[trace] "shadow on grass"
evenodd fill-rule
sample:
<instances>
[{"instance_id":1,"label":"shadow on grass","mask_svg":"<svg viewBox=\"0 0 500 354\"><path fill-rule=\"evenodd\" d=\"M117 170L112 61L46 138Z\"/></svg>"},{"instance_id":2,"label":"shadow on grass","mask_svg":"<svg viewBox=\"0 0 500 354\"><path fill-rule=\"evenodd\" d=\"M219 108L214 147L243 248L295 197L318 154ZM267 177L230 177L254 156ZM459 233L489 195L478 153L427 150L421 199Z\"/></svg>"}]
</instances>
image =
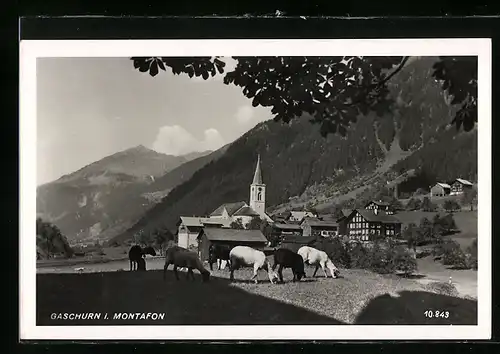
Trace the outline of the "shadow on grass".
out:
<instances>
[{"instance_id":1,"label":"shadow on grass","mask_svg":"<svg viewBox=\"0 0 500 354\"><path fill-rule=\"evenodd\" d=\"M172 271L168 271L166 282L162 278L162 271L149 271L145 272L119 272L76 274L37 274L37 325L167 325L171 324L181 325L266 324L325 324L333 325L342 323L336 319L318 314L309 310L251 293L239 288L231 286L228 279L212 277L209 283L203 283L199 274L195 273L195 281L187 280L184 274L180 274L180 280L176 281ZM109 320L51 320L51 313L108 313ZM133 313L165 313L164 320L112 320L113 313Z\"/></svg>"},{"instance_id":2,"label":"shadow on grass","mask_svg":"<svg viewBox=\"0 0 500 354\"><path fill-rule=\"evenodd\" d=\"M427 276L423 274L411 274L407 275L403 274L395 274L399 277L407 279L419 279L426 278Z\"/></svg>"},{"instance_id":3,"label":"shadow on grass","mask_svg":"<svg viewBox=\"0 0 500 354\"><path fill-rule=\"evenodd\" d=\"M334 318L319 314L304 308L252 293L231 285L228 279L212 277L209 283L203 283L199 274L195 272L195 281L186 280L185 275L180 273L180 280L176 281L172 271L168 272L166 282L162 278L162 271L153 270L145 272L120 272L73 274L37 274L37 325L67 326L72 325L248 325L252 324L271 325L313 324L320 325L334 325L347 324ZM379 296L370 301L357 315L355 324L393 325L417 324L477 324L477 301L469 300L422 291L402 291L397 298L387 294ZM51 313L89 313L103 313L100 320L51 320ZM163 320L113 320L114 313L165 313ZM424 313L428 310L449 311L448 318L426 318ZM260 281L258 286L269 287L280 285L270 285L268 281ZM103 319L104 313L108 313L109 320Z\"/></svg>"},{"instance_id":4,"label":"shadow on grass","mask_svg":"<svg viewBox=\"0 0 500 354\"><path fill-rule=\"evenodd\" d=\"M422 291L401 291L396 298L388 294L381 295L370 301L368 305L359 313L354 324L381 325L421 325L425 324L436 325L477 325L477 302L472 300ZM425 315L426 311L431 311L434 316L431 318ZM442 316L435 317L435 310L445 314Z\"/></svg>"}]
</instances>

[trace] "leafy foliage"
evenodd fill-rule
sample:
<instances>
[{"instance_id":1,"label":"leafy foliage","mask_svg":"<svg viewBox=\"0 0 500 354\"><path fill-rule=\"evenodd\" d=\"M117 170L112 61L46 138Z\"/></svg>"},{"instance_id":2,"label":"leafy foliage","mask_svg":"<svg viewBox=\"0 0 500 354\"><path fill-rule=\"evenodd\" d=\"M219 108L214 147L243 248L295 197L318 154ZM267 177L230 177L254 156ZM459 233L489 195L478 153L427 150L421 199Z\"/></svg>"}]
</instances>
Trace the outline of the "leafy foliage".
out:
<instances>
[{"instance_id":1,"label":"leafy foliage","mask_svg":"<svg viewBox=\"0 0 500 354\"><path fill-rule=\"evenodd\" d=\"M70 247L68 242L65 236L61 232L57 226L49 222L44 221L40 218L36 218L36 246L43 252L40 256L50 258L56 254L64 254L64 256L68 258L72 256L74 253L73 249Z\"/></svg>"},{"instance_id":2,"label":"leafy foliage","mask_svg":"<svg viewBox=\"0 0 500 354\"><path fill-rule=\"evenodd\" d=\"M230 228L234 229L238 229L242 230L245 229L245 228L242 222L241 217L230 223Z\"/></svg>"},{"instance_id":3,"label":"leafy foliage","mask_svg":"<svg viewBox=\"0 0 500 354\"><path fill-rule=\"evenodd\" d=\"M349 248L347 244L343 242L338 238L322 238L316 242L313 247L325 251L329 257L336 266L344 268L351 268L351 256L349 252Z\"/></svg>"},{"instance_id":4,"label":"leafy foliage","mask_svg":"<svg viewBox=\"0 0 500 354\"><path fill-rule=\"evenodd\" d=\"M460 209L460 205L454 200L448 199L450 200L446 200L443 204L443 207L446 211L451 212L456 211Z\"/></svg>"},{"instance_id":5,"label":"leafy foliage","mask_svg":"<svg viewBox=\"0 0 500 354\"><path fill-rule=\"evenodd\" d=\"M457 242L452 240L448 240L437 247L436 254L441 254L442 258L442 263L445 265L451 266L459 268L464 269L468 268L465 254L462 250Z\"/></svg>"},{"instance_id":6,"label":"leafy foliage","mask_svg":"<svg viewBox=\"0 0 500 354\"><path fill-rule=\"evenodd\" d=\"M465 189L461 199L460 202L463 206L469 206L471 211L473 211L474 207L474 205L477 205L478 199L477 193L477 189L473 188L467 188L469 189Z\"/></svg>"},{"instance_id":7,"label":"leafy foliage","mask_svg":"<svg viewBox=\"0 0 500 354\"><path fill-rule=\"evenodd\" d=\"M471 269L477 270L478 268L478 259L477 238L475 238L470 246L468 246L466 250L467 264Z\"/></svg>"},{"instance_id":8,"label":"leafy foliage","mask_svg":"<svg viewBox=\"0 0 500 354\"><path fill-rule=\"evenodd\" d=\"M414 211L415 210L420 210L421 208L421 203L420 199L416 198L411 198L409 199L406 205L406 210Z\"/></svg>"},{"instance_id":9,"label":"leafy foliage","mask_svg":"<svg viewBox=\"0 0 500 354\"><path fill-rule=\"evenodd\" d=\"M433 203L431 201L428 197L424 197L422 201L421 208L422 211L427 212L432 212L436 210L437 206Z\"/></svg>"},{"instance_id":10,"label":"leafy foliage","mask_svg":"<svg viewBox=\"0 0 500 354\"><path fill-rule=\"evenodd\" d=\"M434 77L442 82L442 88L452 97L451 104L459 105L460 109L456 114L452 122L456 125L458 131L462 125L465 131L471 131L477 122L477 78L478 72L477 61L477 57L440 57L440 61L436 62L433 67L434 69Z\"/></svg>"},{"instance_id":11,"label":"leafy foliage","mask_svg":"<svg viewBox=\"0 0 500 354\"><path fill-rule=\"evenodd\" d=\"M296 117L302 117L306 112L311 122L320 124L321 135L325 136L330 133L338 133L345 137L349 125L356 122L359 115L367 115L369 111L375 112L380 118L389 111L393 102L389 95L388 83L392 77L399 73L408 61L409 57L367 57L346 56L342 57L233 57L237 62L235 69L224 76L224 83L241 87L243 95L252 100L252 106L272 107L272 112L276 121L289 122ZM477 57L440 57L432 66L434 78L440 81L443 89L452 97L451 103L461 106L453 120L459 129L462 125L466 131L471 130L477 120ZM132 57L134 67L142 72L149 72L151 76L156 76L160 70L165 71L167 66L176 74L185 73L191 77L197 76L206 79L224 71L224 62L217 57L168 58L164 57Z\"/></svg>"}]
</instances>

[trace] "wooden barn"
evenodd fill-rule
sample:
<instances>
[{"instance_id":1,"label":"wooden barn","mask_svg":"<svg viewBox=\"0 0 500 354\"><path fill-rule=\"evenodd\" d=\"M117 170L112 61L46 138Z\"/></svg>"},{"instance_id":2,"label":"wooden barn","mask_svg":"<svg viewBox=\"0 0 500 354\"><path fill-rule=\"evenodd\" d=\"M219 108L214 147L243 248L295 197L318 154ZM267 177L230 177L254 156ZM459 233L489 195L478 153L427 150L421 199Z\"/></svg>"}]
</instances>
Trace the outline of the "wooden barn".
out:
<instances>
[{"instance_id":1,"label":"wooden barn","mask_svg":"<svg viewBox=\"0 0 500 354\"><path fill-rule=\"evenodd\" d=\"M303 231L302 227L301 226L297 224L279 223L276 223L272 224L272 229L273 235L279 236L292 235L302 235Z\"/></svg>"},{"instance_id":2,"label":"wooden barn","mask_svg":"<svg viewBox=\"0 0 500 354\"><path fill-rule=\"evenodd\" d=\"M268 241L260 230L247 230L223 228L218 228L204 227L199 233L197 238L198 242L198 252L201 260L204 261L208 260L208 253L210 245L215 244L220 244L227 245L231 247L240 246L248 246L257 249L264 250L267 245Z\"/></svg>"},{"instance_id":3,"label":"wooden barn","mask_svg":"<svg viewBox=\"0 0 500 354\"><path fill-rule=\"evenodd\" d=\"M450 195L456 195L463 194L465 190L474 188L473 187L473 183L469 181L462 179L458 178L451 184L450 189Z\"/></svg>"},{"instance_id":4,"label":"wooden barn","mask_svg":"<svg viewBox=\"0 0 500 354\"><path fill-rule=\"evenodd\" d=\"M371 201L367 204L365 205L365 209L375 211L373 210L383 211L388 214L390 215L394 214L394 212L390 206L390 204L381 200L377 200L379 201Z\"/></svg>"},{"instance_id":5,"label":"wooden barn","mask_svg":"<svg viewBox=\"0 0 500 354\"><path fill-rule=\"evenodd\" d=\"M347 225L347 234L349 238L364 241L372 241L375 235L394 236L401 234L401 222L394 216L378 210L356 209L347 217L345 221Z\"/></svg>"},{"instance_id":6,"label":"wooden barn","mask_svg":"<svg viewBox=\"0 0 500 354\"><path fill-rule=\"evenodd\" d=\"M303 236L314 236L331 237L339 235L339 225L337 221L333 221L321 220L317 218L305 218L301 225L303 232Z\"/></svg>"},{"instance_id":7,"label":"wooden barn","mask_svg":"<svg viewBox=\"0 0 500 354\"><path fill-rule=\"evenodd\" d=\"M439 197L443 197L449 195L451 192L451 187L450 185L446 183L442 183L438 182L430 189L431 197L435 197L435 196Z\"/></svg>"}]
</instances>

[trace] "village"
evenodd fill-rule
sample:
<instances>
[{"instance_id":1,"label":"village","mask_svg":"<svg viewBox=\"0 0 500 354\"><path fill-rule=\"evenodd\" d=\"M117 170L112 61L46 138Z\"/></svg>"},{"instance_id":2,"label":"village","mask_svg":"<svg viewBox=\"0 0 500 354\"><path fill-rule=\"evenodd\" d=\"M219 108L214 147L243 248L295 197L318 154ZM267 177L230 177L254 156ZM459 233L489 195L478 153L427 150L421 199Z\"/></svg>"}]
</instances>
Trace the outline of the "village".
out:
<instances>
[{"instance_id":1,"label":"village","mask_svg":"<svg viewBox=\"0 0 500 354\"><path fill-rule=\"evenodd\" d=\"M224 245L230 247L244 245L263 250L270 254L277 247L291 248L295 251L302 246L316 244L319 240L330 239L342 239L366 243L388 238L405 242L402 235L404 222L398 218L398 210L394 210L389 203L381 200L371 200L363 208L351 209L344 209L335 214L306 210L289 211L271 216L266 213L266 185L263 181L259 155L250 191L249 203L244 201L227 203L220 206L209 215L201 217L181 216L178 221L177 240L178 246L196 251L203 261L208 261L210 245ZM430 200L442 199L442 197L451 196L459 197L474 187L473 183L458 177L452 184L439 182L430 187ZM261 220L268 226L264 235Z\"/></svg>"}]
</instances>

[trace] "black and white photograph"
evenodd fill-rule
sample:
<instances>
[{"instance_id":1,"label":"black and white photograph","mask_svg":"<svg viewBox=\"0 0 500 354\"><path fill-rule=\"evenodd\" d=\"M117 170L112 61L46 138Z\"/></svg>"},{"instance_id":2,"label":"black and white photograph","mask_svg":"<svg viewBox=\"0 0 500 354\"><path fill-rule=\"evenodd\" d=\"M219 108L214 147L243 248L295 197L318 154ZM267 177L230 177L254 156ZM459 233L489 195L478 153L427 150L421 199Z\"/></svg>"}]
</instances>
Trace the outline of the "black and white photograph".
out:
<instances>
[{"instance_id":1,"label":"black and white photograph","mask_svg":"<svg viewBox=\"0 0 500 354\"><path fill-rule=\"evenodd\" d=\"M20 60L21 225L20 230L21 338L39 339L489 339L491 327L491 52L489 39L381 40L295 40L21 41Z\"/></svg>"}]
</instances>

